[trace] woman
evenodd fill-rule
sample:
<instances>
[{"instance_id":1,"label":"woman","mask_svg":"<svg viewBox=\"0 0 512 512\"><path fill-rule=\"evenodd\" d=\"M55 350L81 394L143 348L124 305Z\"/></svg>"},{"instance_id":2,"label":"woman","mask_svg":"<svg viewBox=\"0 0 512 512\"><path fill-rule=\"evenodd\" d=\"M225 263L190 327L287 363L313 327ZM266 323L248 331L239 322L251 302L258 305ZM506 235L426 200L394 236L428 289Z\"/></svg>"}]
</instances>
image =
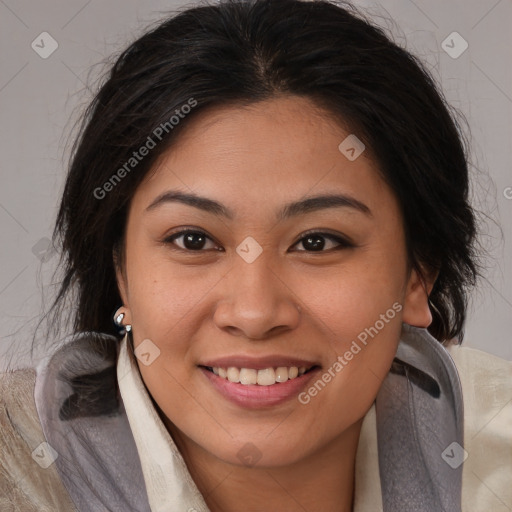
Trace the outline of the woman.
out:
<instances>
[{"instance_id":1,"label":"woman","mask_svg":"<svg viewBox=\"0 0 512 512\"><path fill-rule=\"evenodd\" d=\"M86 114L63 193L54 236L62 245L64 276L54 309L57 316L68 298L73 298L72 336L36 368L3 374L1 510L158 511L413 511L499 510L510 505L511 441L506 422L511 394L510 362L456 344L462 339L468 291L478 276L475 217L468 200L468 167L461 133L431 78L419 62L356 12L327 2L254 0L191 8L164 22L135 42L120 56Z\"/></svg>"}]
</instances>

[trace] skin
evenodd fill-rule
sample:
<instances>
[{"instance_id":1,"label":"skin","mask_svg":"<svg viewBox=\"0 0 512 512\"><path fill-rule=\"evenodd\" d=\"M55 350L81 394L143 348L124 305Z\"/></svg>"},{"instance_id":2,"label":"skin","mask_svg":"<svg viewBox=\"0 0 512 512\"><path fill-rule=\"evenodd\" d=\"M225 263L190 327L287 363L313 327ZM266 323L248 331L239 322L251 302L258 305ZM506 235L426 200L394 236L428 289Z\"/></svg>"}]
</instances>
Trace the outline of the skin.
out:
<instances>
[{"instance_id":1,"label":"skin","mask_svg":"<svg viewBox=\"0 0 512 512\"><path fill-rule=\"evenodd\" d=\"M129 208L123 261L117 265L117 280L126 311L125 323L131 324L135 349L146 338L160 348L160 355L148 366L137 361L143 379L166 426L180 450L195 481L212 512L236 512L242 507L249 512L267 510L270 502L274 510L352 511L355 459L362 420L372 405L397 349L402 322L425 328L433 321L426 300L434 282L424 282L408 268L402 218L394 195L377 173L377 167L366 152L351 162L337 148L350 132L305 98L280 97L247 106L213 109L190 121L173 147L166 152L136 192ZM248 411L224 399L196 366L203 360L234 354L265 355L285 354L316 361L325 372L362 332L376 322L397 301L403 308L307 406L293 398L281 405ZM317 194L347 194L369 206L372 216L348 207L326 208L277 222L275 213L287 203ZM145 210L159 195L172 189L216 200L234 212L231 220L174 201ZM304 232L312 230L349 238L356 247L343 247L335 240L324 237L325 248L316 250L304 240ZM247 236L253 237L264 250L254 262L248 264L235 250ZM165 238L186 228L202 231L207 237L202 244L184 246L185 236L164 243ZM255 466L244 466L237 454L246 443L253 443L261 457Z\"/></svg>"}]
</instances>

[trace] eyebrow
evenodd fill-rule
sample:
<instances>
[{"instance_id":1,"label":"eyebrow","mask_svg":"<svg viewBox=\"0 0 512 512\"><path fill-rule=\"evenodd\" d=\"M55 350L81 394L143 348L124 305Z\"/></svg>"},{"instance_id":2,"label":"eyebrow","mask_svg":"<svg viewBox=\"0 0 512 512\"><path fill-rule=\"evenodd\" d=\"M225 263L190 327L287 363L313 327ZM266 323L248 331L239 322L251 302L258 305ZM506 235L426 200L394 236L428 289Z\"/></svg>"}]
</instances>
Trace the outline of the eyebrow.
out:
<instances>
[{"instance_id":1,"label":"eyebrow","mask_svg":"<svg viewBox=\"0 0 512 512\"><path fill-rule=\"evenodd\" d=\"M370 217L373 216L369 207L360 201L346 194L326 194L309 197L295 202L288 203L278 212L276 217L279 222L289 218L325 209L344 207L351 208L364 214ZM179 203L194 207L219 217L223 217L233 221L235 215L231 210L220 203L214 200L191 193L186 193L175 190L169 190L158 196L146 209L147 212L167 203Z\"/></svg>"}]
</instances>

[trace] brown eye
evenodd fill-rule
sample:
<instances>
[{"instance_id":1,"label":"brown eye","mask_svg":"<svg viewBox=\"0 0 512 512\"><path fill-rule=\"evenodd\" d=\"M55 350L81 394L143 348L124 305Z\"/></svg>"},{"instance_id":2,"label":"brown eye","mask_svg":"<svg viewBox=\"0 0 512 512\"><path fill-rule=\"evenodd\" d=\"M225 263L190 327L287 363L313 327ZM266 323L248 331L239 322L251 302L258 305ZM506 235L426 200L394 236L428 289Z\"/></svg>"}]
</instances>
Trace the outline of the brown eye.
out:
<instances>
[{"instance_id":1,"label":"brown eye","mask_svg":"<svg viewBox=\"0 0 512 512\"><path fill-rule=\"evenodd\" d=\"M299 240L295 245L302 244L306 251L298 251L301 252L325 252L329 250L339 250L345 248L353 247L355 246L344 238L326 233L316 232L311 232ZM325 240L329 240L335 243L335 247L329 247ZM323 251L327 244L327 250Z\"/></svg>"},{"instance_id":2,"label":"brown eye","mask_svg":"<svg viewBox=\"0 0 512 512\"><path fill-rule=\"evenodd\" d=\"M213 242L205 233L200 231L185 230L174 234L171 236L166 238L164 241L166 243L177 245L180 249L188 251L200 251L204 249L208 241L212 242L214 248L215 246ZM182 239L181 243L176 243L176 241Z\"/></svg>"}]
</instances>

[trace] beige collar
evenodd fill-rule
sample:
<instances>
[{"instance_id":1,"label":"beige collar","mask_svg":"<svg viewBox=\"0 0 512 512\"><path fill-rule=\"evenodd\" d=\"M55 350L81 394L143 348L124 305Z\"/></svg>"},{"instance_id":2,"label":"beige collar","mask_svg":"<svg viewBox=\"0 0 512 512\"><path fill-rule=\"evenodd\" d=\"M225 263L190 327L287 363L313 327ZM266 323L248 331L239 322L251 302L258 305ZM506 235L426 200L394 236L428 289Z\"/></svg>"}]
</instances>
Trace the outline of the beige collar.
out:
<instances>
[{"instance_id":1,"label":"beige collar","mask_svg":"<svg viewBox=\"0 0 512 512\"><path fill-rule=\"evenodd\" d=\"M121 343L117 367L117 376L121 395L140 459L150 506L153 512L167 512L171 510L202 512L210 512L200 492L192 479L182 456L155 409L143 382L132 350L125 336ZM375 408L374 404L364 418L356 457L355 494L354 512L380 512L382 505L378 460Z\"/></svg>"}]
</instances>

